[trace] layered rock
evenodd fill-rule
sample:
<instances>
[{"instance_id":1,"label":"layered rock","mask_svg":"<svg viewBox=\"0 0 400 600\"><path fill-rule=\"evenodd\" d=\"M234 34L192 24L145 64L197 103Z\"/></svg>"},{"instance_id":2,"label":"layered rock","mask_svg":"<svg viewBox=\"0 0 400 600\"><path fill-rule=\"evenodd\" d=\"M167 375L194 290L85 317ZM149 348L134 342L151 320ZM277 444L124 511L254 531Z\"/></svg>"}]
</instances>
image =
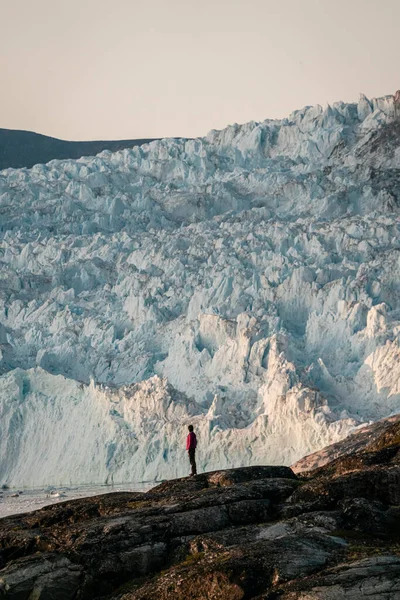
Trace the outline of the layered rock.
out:
<instances>
[{"instance_id":1,"label":"layered rock","mask_svg":"<svg viewBox=\"0 0 400 600\"><path fill-rule=\"evenodd\" d=\"M164 482L146 493L120 493L66 502L28 514L0 520L0 589L2 597L10 599L33 598L88 599L113 598L122 600L237 599L272 600L278 597L289 600L358 598L361 592L374 600L397 600L400 593L400 496L400 425L394 422L362 449L340 457L300 479L287 467L252 467L206 473L195 477Z\"/></svg>"},{"instance_id":2,"label":"layered rock","mask_svg":"<svg viewBox=\"0 0 400 600\"><path fill-rule=\"evenodd\" d=\"M358 428L344 440L324 448L320 451L311 454L304 457L291 466L292 470L298 474L310 471L314 471L318 468L330 463L336 459L344 457L373 447L373 444L381 444L385 445L385 440L386 436L392 439L393 426L396 426L400 421L400 415L393 415L393 416L368 425L361 426Z\"/></svg>"}]
</instances>

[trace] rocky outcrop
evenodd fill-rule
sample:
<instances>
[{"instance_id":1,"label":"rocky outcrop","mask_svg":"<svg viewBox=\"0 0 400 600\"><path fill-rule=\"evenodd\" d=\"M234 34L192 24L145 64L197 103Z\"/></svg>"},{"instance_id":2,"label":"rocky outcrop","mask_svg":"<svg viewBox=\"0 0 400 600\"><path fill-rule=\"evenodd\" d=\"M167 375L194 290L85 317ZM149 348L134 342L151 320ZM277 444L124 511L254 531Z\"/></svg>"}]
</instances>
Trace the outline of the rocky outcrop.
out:
<instances>
[{"instance_id":1,"label":"rocky outcrop","mask_svg":"<svg viewBox=\"0 0 400 600\"><path fill-rule=\"evenodd\" d=\"M298 588L293 591L289 591L280 595L280 600L337 600L341 599L356 600L366 597L370 600L398 599L400 595L400 558L391 556L368 558L348 564L342 564L328 570L322 575L317 575L307 579L308 580L287 588ZM268 594L265 598L272 598Z\"/></svg>"},{"instance_id":2,"label":"rocky outcrop","mask_svg":"<svg viewBox=\"0 0 400 600\"><path fill-rule=\"evenodd\" d=\"M400 423L400 415L394 415L369 425L358 428L356 431L340 442L327 446L321 450L304 457L291 466L292 470L297 474L314 470L327 464L338 458L357 453L371 447L374 442L386 445L386 435L392 439L392 435L393 429L391 425Z\"/></svg>"},{"instance_id":3,"label":"rocky outcrop","mask_svg":"<svg viewBox=\"0 0 400 600\"><path fill-rule=\"evenodd\" d=\"M120 493L66 502L31 513L0 520L0 596L11 600L56 599L185 600L283 599L288 600L359 598L363 595L373 599L397 600L400 596L400 439L400 422L392 422L362 447L298 478L288 467L251 467L206 473L193 477L164 482L146 493Z\"/></svg>"}]
</instances>

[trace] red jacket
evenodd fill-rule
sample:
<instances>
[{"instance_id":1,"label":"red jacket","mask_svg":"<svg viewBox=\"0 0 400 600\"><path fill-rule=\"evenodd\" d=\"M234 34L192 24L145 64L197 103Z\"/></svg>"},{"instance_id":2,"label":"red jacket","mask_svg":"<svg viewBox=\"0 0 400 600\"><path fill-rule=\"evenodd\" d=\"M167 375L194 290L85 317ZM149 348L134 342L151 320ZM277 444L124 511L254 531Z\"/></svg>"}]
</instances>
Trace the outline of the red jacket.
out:
<instances>
[{"instance_id":1,"label":"red jacket","mask_svg":"<svg viewBox=\"0 0 400 600\"><path fill-rule=\"evenodd\" d=\"M197 441L196 436L194 432L190 432L187 437L186 444L186 450L195 449L197 445Z\"/></svg>"}]
</instances>

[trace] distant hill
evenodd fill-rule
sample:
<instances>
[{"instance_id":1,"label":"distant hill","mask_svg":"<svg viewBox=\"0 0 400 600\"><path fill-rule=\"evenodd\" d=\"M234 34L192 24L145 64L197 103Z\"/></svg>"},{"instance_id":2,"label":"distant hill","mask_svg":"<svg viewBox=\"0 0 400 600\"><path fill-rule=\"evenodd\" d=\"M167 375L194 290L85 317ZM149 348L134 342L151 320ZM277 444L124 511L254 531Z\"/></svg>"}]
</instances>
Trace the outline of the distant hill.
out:
<instances>
[{"instance_id":1,"label":"distant hill","mask_svg":"<svg viewBox=\"0 0 400 600\"><path fill-rule=\"evenodd\" d=\"M28 131L4 129L0 128L0 170L10 167L16 168L25 167L29 168L36 164L42 164L54 159L75 159L84 156L95 155L104 150L116 151L153 141L153 139L142 139L109 141L66 141Z\"/></svg>"}]
</instances>

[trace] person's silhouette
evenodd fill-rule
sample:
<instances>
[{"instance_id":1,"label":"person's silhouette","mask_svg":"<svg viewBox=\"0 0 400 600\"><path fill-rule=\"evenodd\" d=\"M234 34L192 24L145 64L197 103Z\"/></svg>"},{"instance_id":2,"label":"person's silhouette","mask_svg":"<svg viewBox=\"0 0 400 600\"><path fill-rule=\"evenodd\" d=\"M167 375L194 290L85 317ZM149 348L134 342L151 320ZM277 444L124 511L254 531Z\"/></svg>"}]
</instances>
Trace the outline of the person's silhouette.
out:
<instances>
[{"instance_id":1,"label":"person's silhouette","mask_svg":"<svg viewBox=\"0 0 400 600\"><path fill-rule=\"evenodd\" d=\"M193 425L188 426L189 433L187 437L186 444L186 450L188 451L189 459L191 467L191 472L190 476L193 476L197 474L197 470L195 458L195 452L197 445L197 440L196 435L193 430Z\"/></svg>"}]
</instances>

